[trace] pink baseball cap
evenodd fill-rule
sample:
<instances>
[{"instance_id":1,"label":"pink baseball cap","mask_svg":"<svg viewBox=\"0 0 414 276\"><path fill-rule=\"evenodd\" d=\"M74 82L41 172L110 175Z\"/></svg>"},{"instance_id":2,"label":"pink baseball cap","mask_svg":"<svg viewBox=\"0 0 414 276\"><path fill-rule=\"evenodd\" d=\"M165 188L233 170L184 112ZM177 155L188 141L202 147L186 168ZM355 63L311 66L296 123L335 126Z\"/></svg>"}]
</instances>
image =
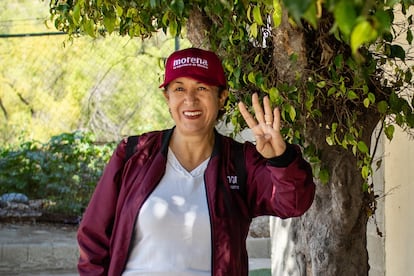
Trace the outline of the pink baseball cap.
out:
<instances>
[{"instance_id":1,"label":"pink baseball cap","mask_svg":"<svg viewBox=\"0 0 414 276\"><path fill-rule=\"evenodd\" d=\"M213 52L196 48L189 48L174 52L168 57L165 68L164 82L159 86L160 88L164 87L174 80L180 77L188 77L199 81L208 85L219 86L226 87L226 79L221 62L217 55Z\"/></svg>"}]
</instances>

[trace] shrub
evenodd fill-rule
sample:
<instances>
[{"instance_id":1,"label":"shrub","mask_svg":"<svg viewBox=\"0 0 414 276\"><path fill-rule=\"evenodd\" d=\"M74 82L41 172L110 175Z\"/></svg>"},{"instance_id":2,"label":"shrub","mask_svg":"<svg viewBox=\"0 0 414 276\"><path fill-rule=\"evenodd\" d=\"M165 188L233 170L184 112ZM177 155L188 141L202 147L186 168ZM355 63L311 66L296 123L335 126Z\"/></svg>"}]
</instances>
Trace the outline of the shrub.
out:
<instances>
[{"instance_id":1,"label":"shrub","mask_svg":"<svg viewBox=\"0 0 414 276\"><path fill-rule=\"evenodd\" d=\"M104 167L108 161L114 148L114 143L97 145L91 133L77 131L72 133L64 133L53 137L45 144L35 141L24 142L16 148L6 147L0 149L0 194L11 192L25 193L31 199L46 199L51 202L49 211L69 215L80 215L87 204Z\"/></svg>"}]
</instances>

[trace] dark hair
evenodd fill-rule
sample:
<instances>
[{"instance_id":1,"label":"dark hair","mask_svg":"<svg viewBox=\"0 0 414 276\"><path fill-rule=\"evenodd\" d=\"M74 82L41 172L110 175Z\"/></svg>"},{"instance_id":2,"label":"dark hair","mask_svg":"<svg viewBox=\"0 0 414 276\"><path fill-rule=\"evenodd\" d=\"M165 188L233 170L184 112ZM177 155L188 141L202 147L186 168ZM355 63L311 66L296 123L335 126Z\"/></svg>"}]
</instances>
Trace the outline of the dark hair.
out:
<instances>
[{"instance_id":1,"label":"dark hair","mask_svg":"<svg viewBox=\"0 0 414 276\"><path fill-rule=\"evenodd\" d=\"M228 96L225 100L223 107L219 109L217 117L217 121L221 119L226 112L225 107L228 100ZM226 89L227 91L227 88L223 86L219 86L218 89L218 96L220 96Z\"/></svg>"}]
</instances>

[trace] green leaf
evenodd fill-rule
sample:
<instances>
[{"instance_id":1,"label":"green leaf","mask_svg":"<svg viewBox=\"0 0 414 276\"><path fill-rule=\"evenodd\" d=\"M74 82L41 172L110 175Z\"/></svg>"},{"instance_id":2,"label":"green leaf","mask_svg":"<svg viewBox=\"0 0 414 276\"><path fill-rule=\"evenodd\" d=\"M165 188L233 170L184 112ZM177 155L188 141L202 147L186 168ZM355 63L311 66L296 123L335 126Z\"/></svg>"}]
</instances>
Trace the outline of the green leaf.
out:
<instances>
[{"instance_id":1,"label":"green leaf","mask_svg":"<svg viewBox=\"0 0 414 276\"><path fill-rule=\"evenodd\" d=\"M78 25L79 24L81 15L80 14L80 4L78 3L74 6L73 10L72 15L74 23L74 24Z\"/></svg>"},{"instance_id":2,"label":"green leaf","mask_svg":"<svg viewBox=\"0 0 414 276\"><path fill-rule=\"evenodd\" d=\"M162 17L162 20L161 21L164 26L167 26L168 24L170 13L168 10L167 13L166 11Z\"/></svg>"},{"instance_id":3,"label":"green leaf","mask_svg":"<svg viewBox=\"0 0 414 276\"><path fill-rule=\"evenodd\" d=\"M363 103L364 107L368 108L370 104L370 100L367 98L366 97L363 101Z\"/></svg>"},{"instance_id":4,"label":"green leaf","mask_svg":"<svg viewBox=\"0 0 414 276\"><path fill-rule=\"evenodd\" d=\"M359 141L357 145L360 152L365 154L369 152L369 148L368 147L365 143L366 142L360 141Z\"/></svg>"},{"instance_id":5,"label":"green leaf","mask_svg":"<svg viewBox=\"0 0 414 276\"><path fill-rule=\"evenodd\" d=\"M249 31L250 36L254 38L257 38L258 34L258 24L255 22L256 23L252 23L250 26Z\"/></svg>"},{"instance_id":6,"label":"green leaf","mask_svg":"<svg viewBox=\"0 0 414 276\"><path fill-rule=\"evenodd\" d=\"M343 54L338 54L340 55L335 56L334 61L334 65L335 63L336 68L341 69L342 69L344 65Z\"/></svg>"},{"instance_id":7,"label":"green leaf","mask_svg":"<svg viewBox=\"0 0 414 276\"><path fill-rule=\"evenodd\" d=\"M343 0L334 6L334 14L335 20L339 27L340 31L348 37L350 35L354 25L355 25L357 17L356 15L355 6L353 2L348 0Z\"/></svg>"},{"instance_id":8,"label":"green leaf","mask_svg":"<svg viewBox=\"0 0 414 276\"><path fill-rule=\"evenodd\" d=\"M327 144L330 146L334 145L335 143L334 138L330 136L327 136L326 139Z\"/></svg>"},{"instance_id":9,"label":"green leaf","mask_svg":"<svg viewBox=\"0 0 414 276\"><path fill-rule=\"evenodd\" d=\"M277 28L281 23L282 19L282 8L279 1L278 0L274 0L273 3L273 11L272 15L273 23L273 27Z\"/></svg>"},{"instance_id":10,"label":"green leaf","mask_svg":"<svg viewBox=\"0 0 414 276\"><path fill-rule=\"evenodd\" d=\"M83 26L84 30L89 36L94 37L95 37L95 31L94 26L95 28L94 22L91 20L85 20L87 21L83 23Z\"/></svg>"},{"instance_id":11,"label":"green leaf","mask_svg":"<svg viewBox=\"0 0 414 276\"><path fill-rule=\"evenodd\" d=\"M350 44L352 51L354 54L358 52L359 47L360 47L366 43L374 41L377 38L378 34L377 32L368 21L364 20L364 21L359 22L352 31L350 40Z\"/></svg>"},{"instance_id":12,"label":"green leaf","mask_svg":"<svg viewBox=\"0 0 414 276\"><path fill-rule=\"evenodd\" d=\"M126 17L129 18L134 18L136 15L137 17L138 11L136 8L132 8L132 7L128 9Z\"/></svg>"},{"instance_id":13,"label":"green leaf","mask_svg":"<svg viewBox=\"0 0 414 276\"><path fill-rule=\"evenodd\" d=\"M246 12L247 18L249 22L252 22L251 15L251 10L252 6L250 5L249 4Z\"/></svg>"},{"instance_id":14,"label":"green leaf","mask_svg":"<svg viewBox=\"0 0 414 276\"><path fill-rule=\"evenodd\" d=\"M268 94L269 92L270 101L273 103L277 103L279 101L280 95L279 91L276 87L272 87L269 91Z\"/></svg>"},{"instance_id":15,"label":"green leaf","mask_svg":"<svg viewBox=\"0 0 414 276\"><path fill-rule=\"evenodd\" d=\"M359 98L359 97L353 90L349 90L347 94L347 98L351 100L354 100Z\"/></svg>"},{"instance_id":16,"label":"green leaf","mask_svg":"<svg viewBox=\"0 0 414 276\"><path fill-rule=\"evenodd\" d=\"M370 173L369 174L370 170L369 167L365 165L366 166L363 166L361 170L361 174L363 178L363 179L367 179Z\"/></svg>"},{"instance_id":17,"label":"green leaf","mask_svg":"<svg viewBox=\"0 0 414 276\"><path fill-rule=\"evenodd\" d=\"M287 114L292 122L293 121L296 119L296 112L295 108L291 105L290 104L286 104L283 106L283 110L282 115L285 120Z\"/></svg>"},{"instance_id":18,"label":"green leaf","mask_svg":"<svg viewBox=\"0 0 414 276\"><path fill-rule=\"evenodd\" d=\"M397 113L399 113L402 109L403 104L404 106L404 100L400 98L399 97L395 92L393 92L390 94L389 101L389 105L391 110Z\"/></svg>"},{"instance_id":19,"label":"green leaf","mask_svg":"<svg viewBox=\"0 0 414 276\"><path fill-rule=\"evenodd\" d=\"M104 25L109 34L110 34L114 31L115 27L115 23L116 19L115 17L104 17Z\"/></svg>"},{"instance_id":20,"label":"green leaf","mask_svg":"<svg viewBox=\"0 0 414 276\"><path fill-rule=\"evenodd\" d=\"M258 72L255 76L255 84L260 87L264 84L264 80L263 75L261 72Z\"/></svg>"},{"instance_id":21,"label":"green leaf","mask_svg":"<svg viewBox=\"0 0 414 276\"><path fill-rule=\"evenodd\" d=\"M122 16L123 14L123 8L121 6L117 5L116 7L116 11L118 16Z\"/></svg>"},{"instance_id":22,"label":"green leaf","mask_svg":"<svg viewBox=\"0 0 414 276\"><path fill-rule=\"evenodd\" d=\"M374 94L370 92L369 94L368 92L368 98L369 100L372 104L376 102L375 101L376 99Z\"/></svg>"},{"instance_id":23,"label":"green leaf","mask_svg":"<svg viewBox=\"0 0 414 276\"><path fill-rule=\"evenodd\" d=\"M411 83L412 77L412 71L409 69L405 72L404 77L404 81L407 83Z\"/></svg>"},{"instance_id":24,"label":"green leaf","mask_svg":"<svg viewBox=\"0 0 414 276\"><path fill-rule=\"evenodd\" d=\"M256 63L260 60L261 56L260 54L257 54L255 58L254 59L253 65L254 64L258 64Z\"/></svg>"},{"instance_id":25,"label":"green leaf","mask_svg":"<svg viewBox=\"0 0 414 276\"><path fill-rule=\"evenodd\" d=\"M326 81L321 81L317 83L317 87L322 88L324 88L326 85Z\"/></svg>"},{"instance_id":26,"label":"green leaf","mask_svg":"<svg viewBox=\"0 0 414 276\"><path fill-rule=\"evenodd\" d=\"M406 54L404 48L399 45L391 45L390 49L391 51L389 55L390 58L399 58L404 61L405 59Z\"/></svg>"},{"instance_id":27,"label":"green leaf","mask_svg":"<svg viewBox=\"0 0 414 276\"><path fill-rule=\"evenodd\" d=\"M388 103L385 101L380 101L377 106L378 107L378 111L383 114L387 113L388 107Z\"/></svg>"},{"instance_id":28,"label":"green leaf","mask_svg":"<svg viewBox=\"0 0 414 276\"><path fill-rule=\"evenodd\" d=\"M254 6L253 11L253 18L256 23L260 26L264 25L262 18L261 11L260 12L260 7L261 6L258 5Z\"/></svg>"},{"instance_id":29,"label":"green leaf","mask_svg":"<svg viewBox=\"0 0 414 276\"><path fill-rule=\"evenodd\" d=\"M395 129L394 125L389 125L384 128L384 132L386 136L389 140L392 140L395 130Z\"/></svg>"},{"instance_id":30,"label":"green leaf","mask_svg":"<svg viewBox=\"0 0 414 276\"><path fill-rule=\"evenodd\" d=\"M248 79L251 83L255 84L256 82L255 74L254 72L250 72L248 75Z\"/></svg>"},{"instance_id":31,"label":"green leaf","mask_svg":"<svg viewBox=\"0 0 414 276\"><path fill-rule=\"evenodd\" d=\"M315 98L314 94L312 93L308 93L306 97L305 104L306 108L308 111L312 111L313 109L313 105Z\"/></svg>"},{"instance_id":32,"label":"green leaf","mask_svg":"<svg viewBox=\"0 0 414 276\"><path fill-rule=\"evenodd\" d=\"M173 38L174 37L177 36L178 30L178 25L176 21L177 20L170 20L169 23L168 27L169 31L169 32Z\"/></svg>"},{"instance_id":33,"label":"green leaf","mask_svg":"<svg viewBox=\"0 0 414 276\"><path fill-rule=\"evenodd\" d=\"M320 180L322 184L327 184L329 181L329 173L327 169L321 169L319 173L319 180Z\"/></svg>"},{"instance_id":34,"label":"green leaf","mask_svg":"<svg viewBox=\"0 0 414 276\"><path fill-rule=\"evenodd\" d=\"M352 146L352 151L355 156L357 152L357 146L355 145Z\"/></svg>"},{"instance_id":35,"label":"green leaf","mask_svg":"<svg viewBox=\"0 0 414 276\"><path fill-rule=\"evenodd\" d=\"M328 91L327 95L329 96L333 95L336 91L336 87L331 87Z\"/></svg>"},{"instance_id":36,"label":"green leaf","mask_svg":"<svg viewBox=\"0 0 414 276\"><path fill-rule=\"evenodd\" d=\"M413 33L411 29L408 29L407 32L406 36L407 42L411 45L412 45L413 37Z\"/></svg>"},{"instance_id":37,"label":"green leaf","mask_svg":"<svg viewBox=\"0 0 414 276\"><path fill-rule=\"evenodd\" d=\"M368 191L370 187L370 186L365 180L362 186L362 190L365 194L366 191L367 193ZM368 218L369 216L370 218L373 214L372 210L368 208L367 211Z\"/></svg>"},{"instance_id":38,"label":"green leaf","mask_svg":"<svg viewBox=\"0 0 414 276\"><path fill-rule=\"evenodd\" d=\"M115 29L116 21L115 11L111 10L103 9L104 18L103 19L104 25L107 31L111 34L114 30Z\"/></svg>"},{"instance_id":39,"label":"green leaf","mask_svg":"<svg viewBox=\"0 0 414 276\"><path fill-rule=\"evenodd\" d=\"M290 105L289 106L289 111L288 109L289 115L292 121L295 121L296 117L296 111L294 107Z\"/></svg>"},{"instance_id":40,"label":"green leaf","mask_svg":"<svg viewBox=\"0 0 414 276\"><path fill-rule=\"evenodd\" d=\"M412 113L407 115L406 116L406 120L407 124L410 128L414 128L414 113Z\"/></svg>"},{"instance_id":41,"label":"green leaf","mask_svg":"<svg viewBox=\"0 0 414 276\"><path fill-rule=\"evenodd\" d=\"M170 5L171 10L176 14L180 16L182 15L185 7L184 2L183 0L173 0Z\"/></svg>"},{"instance_id":42,"label":"green leaf","mask_svg":"<svg viewBox=\"0 0 414 276\"><path fill-rule=\"evenodd\" d=\"M392 19L393 15L391 10L387 11L379 9L378 9L375 14L374 20L375 19L377 24L379 24L380 25L376 28L381 32L386 32L390 30L392 22Z\"/></svg>"}]
</instances>

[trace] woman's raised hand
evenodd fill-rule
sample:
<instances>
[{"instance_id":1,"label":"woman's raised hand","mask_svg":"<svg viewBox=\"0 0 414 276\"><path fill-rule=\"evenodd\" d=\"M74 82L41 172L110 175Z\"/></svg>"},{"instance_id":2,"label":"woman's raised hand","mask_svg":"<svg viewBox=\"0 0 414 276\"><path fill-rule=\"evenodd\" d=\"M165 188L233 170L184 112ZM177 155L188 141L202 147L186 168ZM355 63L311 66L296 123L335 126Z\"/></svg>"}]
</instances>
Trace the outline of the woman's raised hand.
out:
<instances>
[{"instance_id":1,"label":"woman's raised hand","mask_svg":"<svg viewBox=\"0 0 414 276\"><path fill-rule=\"evenodd\" d=\"M256 149L264 158L273 158L282 155L286 149L286 144L280 132L281 125L280 112L277 107L272 110L269 99L266 95L263 100L263 109L259 101L257 93L252 94L252 101L255 117L249 112L243 102L238 102L239 109L245 121L254 134L256 141Z\"/></svg>"}]
</instances>

